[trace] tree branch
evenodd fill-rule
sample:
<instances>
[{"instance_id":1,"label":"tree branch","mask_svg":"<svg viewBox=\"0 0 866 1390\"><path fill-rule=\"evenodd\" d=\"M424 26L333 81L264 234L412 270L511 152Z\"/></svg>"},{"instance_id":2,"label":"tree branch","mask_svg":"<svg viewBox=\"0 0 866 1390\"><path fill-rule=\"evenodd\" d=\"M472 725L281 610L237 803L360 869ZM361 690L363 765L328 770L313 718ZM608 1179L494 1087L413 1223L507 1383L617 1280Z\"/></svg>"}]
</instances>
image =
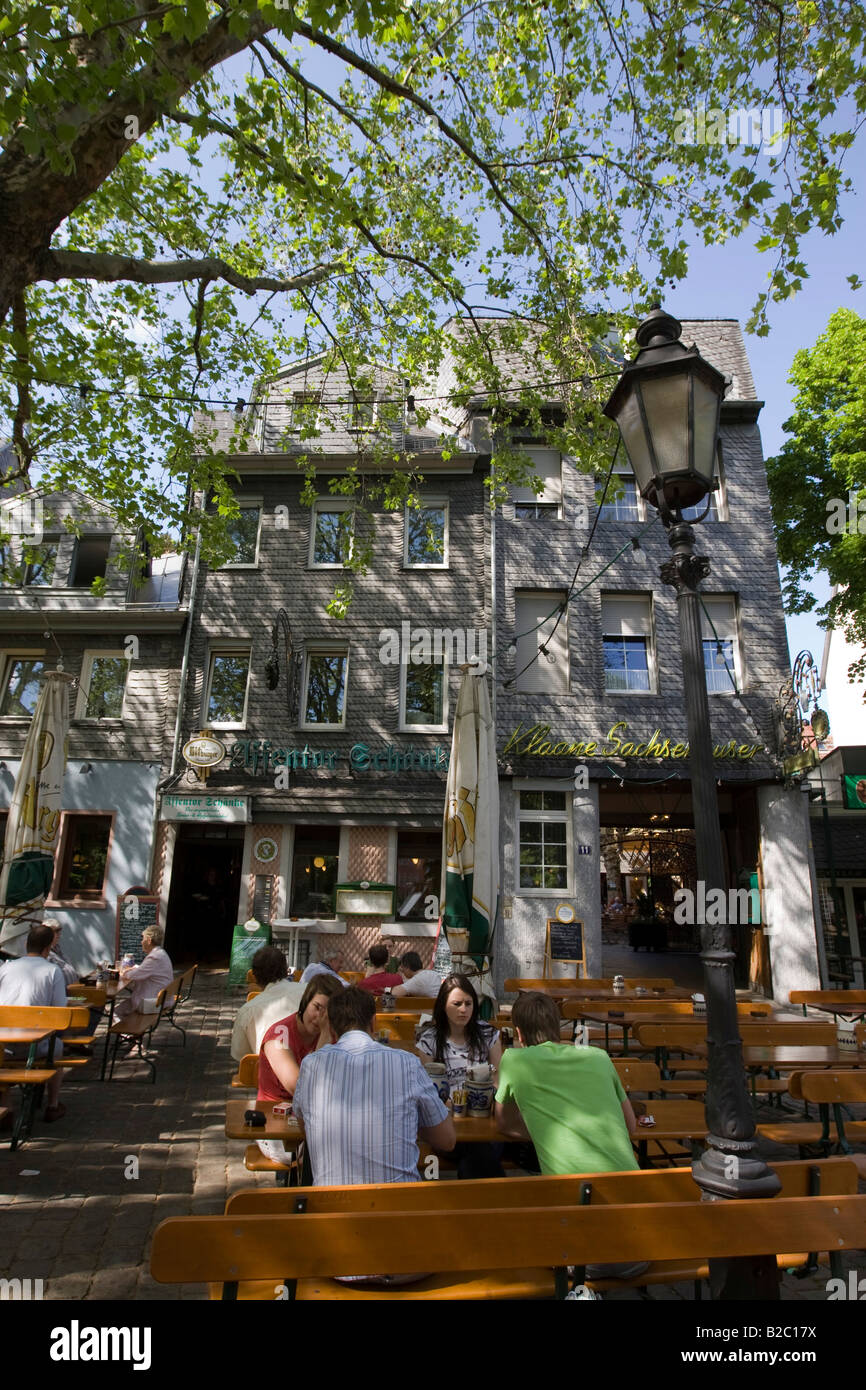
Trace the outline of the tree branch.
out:
<instances>
[{"instance_id":1,"label":"tree branch","mask_svg":"<svg viewBox=\"0 0 866 1390\"><path fill-rule=\"evenodd\" d=\"M153 285L198 280L223 280L250 295L263 290L289 292L306 288L348 270L348 265L341 261L329 262L294 277L282 277L265 275L249 276L241 274L217 256L171 262L159 262L115 254L56 249L44 252L40 258L36 280L58 281L70 279L87 279L105 282L127 281Z\"/></svg>"},{"instance_id":2,"label":"tree branch","mask_svg":"<svg viewBox=\"0 0 866 1390\"><path fill-rule=\"evenodd\" d=\"M270 55L275 62L306 92L316 94L344 119L354 125L373 146L384 150L384 147L368 128L351 110L331 96L323 89L303 76L299 70L289 63L276 47L266 37L262 37L258 42Z\"/></svg>"},{"instance_id":3,"label":"tree branch","mask_svg":"<svg viewBox=\"0 0 866 1390\"><path fill-rule=\"evenodd\" d=\"M451 125L445 121L430 102L383 70L337 40L295 18L294 24L295 30L313 44L332 54L372 79L377 85L414 105L432 119L440 130L484 176L497 200L524 230L537 247L547 268L556 275L557 269L537 230L509 200L494 175L491 167Z\"/></svg>"},{"instance_id":4,"label":"tree branch","mask_svg":"<svg viewBox=\"0 0 866 1390\"><path fill-rule=\"evenodd\" d=\"M12 326L15 339L17 403L13 423L12 444L19 463L19 476L28 477L33 455L27 429L32 413L30 390L31 365L30 360L25 295L22 290L14 297L12 305Z\"/></svg>"}]
</instances>

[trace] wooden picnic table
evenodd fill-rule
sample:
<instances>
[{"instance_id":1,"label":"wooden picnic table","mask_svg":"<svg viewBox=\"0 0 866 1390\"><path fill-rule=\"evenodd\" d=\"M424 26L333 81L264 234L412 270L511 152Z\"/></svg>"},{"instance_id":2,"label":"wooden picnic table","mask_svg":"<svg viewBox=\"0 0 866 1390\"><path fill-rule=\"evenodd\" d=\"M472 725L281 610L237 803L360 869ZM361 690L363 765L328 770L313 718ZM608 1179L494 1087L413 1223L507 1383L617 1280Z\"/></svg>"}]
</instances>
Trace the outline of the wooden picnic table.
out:
<instances>
[{"instance_id":1,"label":"wooden picnic table","mask_svg":"<svg viewBox=\"0 0 866 1390\"><path fill-rule=\"evenodd\" d=\"M704 1140L708 1132L704 1108L700 1102L685 1100L655 1100L647 1104L648 1112L657 1120L654 1127L637 1126L631 1133L632 1142L637 1145L639 1165L646 1166L648 1142L683 1142ZM304 1136L303 1128L294 1116L274 1115L272 1103L262 1103L252 1108L244 1099L230 1099L226 1105L225 1137L250 1141L280 1139L288 1145L297 1144ZM453 1117L458 1143L500 1143L507 1140L491 1115L483 1117L469 1115ZM266 1122L263 1127L248 1126L244 1120L245 1110L255 1108L265 1114Z\"/></svg>"}]
</instances>

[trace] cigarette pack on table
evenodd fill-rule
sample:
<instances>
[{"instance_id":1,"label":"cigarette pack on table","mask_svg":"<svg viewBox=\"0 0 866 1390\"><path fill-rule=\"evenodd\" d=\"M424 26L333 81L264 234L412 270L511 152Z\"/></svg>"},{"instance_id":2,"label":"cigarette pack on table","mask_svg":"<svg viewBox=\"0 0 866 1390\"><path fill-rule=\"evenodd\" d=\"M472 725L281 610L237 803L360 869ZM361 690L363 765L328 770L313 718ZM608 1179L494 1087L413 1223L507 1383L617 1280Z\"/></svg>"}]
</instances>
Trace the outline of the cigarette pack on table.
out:
<instances>
[{"instance_id":1,"label":"cigarette pack on table","mask_svg":"<svg viewBox=\"0 0 866 1390\"><path fill-rule=\"evenodd\" d=\"M274 1116L290 1116L292 1113L292 1104L290 1103L278 1103L273 1105L273 1112Z\"/></svg>"}]
</instances>

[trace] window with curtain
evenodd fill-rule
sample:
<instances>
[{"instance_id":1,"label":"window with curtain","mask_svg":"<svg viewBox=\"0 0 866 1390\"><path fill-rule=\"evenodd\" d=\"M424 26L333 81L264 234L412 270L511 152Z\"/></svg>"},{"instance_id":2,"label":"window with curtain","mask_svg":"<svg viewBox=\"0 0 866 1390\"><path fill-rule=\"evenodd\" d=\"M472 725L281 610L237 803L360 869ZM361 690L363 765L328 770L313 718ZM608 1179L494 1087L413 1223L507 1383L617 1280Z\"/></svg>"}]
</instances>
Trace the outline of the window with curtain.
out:
<instances>
[{"instance_id":1,"label":"window with curtain","mask_svg":"<svg viewBox=\"0 0 866 1390\"><path fill-rule=\"evenodd\" d=\"M518 591L515 595L515 641L516 645L515 668L516 677L515 688L518 692L566 693L569 689L568 610L561 611L566 599L565 591Z\"/></svg>"}]
</instances>

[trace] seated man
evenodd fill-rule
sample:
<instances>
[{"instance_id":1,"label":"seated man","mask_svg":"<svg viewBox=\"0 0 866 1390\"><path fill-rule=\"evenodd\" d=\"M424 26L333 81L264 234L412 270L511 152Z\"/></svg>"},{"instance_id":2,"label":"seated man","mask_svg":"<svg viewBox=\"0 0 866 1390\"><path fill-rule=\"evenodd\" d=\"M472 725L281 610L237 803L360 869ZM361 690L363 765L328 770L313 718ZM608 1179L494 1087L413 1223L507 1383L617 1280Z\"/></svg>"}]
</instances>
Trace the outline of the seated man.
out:
<instances>
[{"instance_id":1,"label":"seated man","mask_svg":"<svg viewBox=\"0 0 866 1390\"><path fill-rule=\"evenodd\" d=\"M371 993L354 986L328 999L327 1025L335 1042L303 1058L294 1095L294 1113L303 1124L310 1153L314 1185L418 1182L418 1138L439 1150L452 1151L456 1141L453 1122L419 1059L410 1053L383 1046L372 1039L376 1004ZM419 1273L396 1276L348 1276L345 1282L373 1282L383 1285L414 1282L427 1276Z\"/></svg>"},{"instance_id":2,"label":"seated man","mask_svg":"<svg viewBox=\"0 0 866 1390\"><path fill-rule=\"evenodd\" d=\"M275 1022L296 1012L304 990L304 985L287 980L288 970L285 955L277 947L265 946L256 951L251 963L252 973L262 992L239 1009L233 1028L231 1043L231 1056L239 1062L245 1055L259 1052L263 1035Z\"/></svg>"},{"instance_id":3,"label":"seated man","mask_svg":"<svg viewBox=\"0 0 866 1390\"><path fill-rule=\"evenodd\" d=\"M68 985L76 982L78 978L78 972L66 960L61 948L61 939L62 925L57 919L45 918L43 924L51 927L54 933L52 947L48 954L47 959L51 964L57 965L63 975L65 983Z\"/></svg>"},{"instance_id":4,"label":"seated man","mask_svg":"<svg viewBox=\"0 0 866 1390\"><path fill-rule=\"evenodd\" d=\"M601 1048L579 1047L560 1041L560 1016L555 1002L540 991L521 994L511 1010L518 1046L502 1053L496 1097L496 1117L499 1128L511 1137L531 1140L536 1150L543 1175L630 1171L638 1167L629 1134L636 1126L634 1112L609 1056ZM646 1269L646 1264L632 1265L587 1266L587 1278L630 1277Z\"/></svg>"},{"instance_id":5,"label":"seated man","mask_svg":"<svg viewBox=\"0 0 866 1390\"><path fill-rule=\"evenodd\" d=\"M146 927L142 934L142 947L145 958L141 964L121 971L122 986L131 986L131 994L125 998L117 997L114 1018L118 1021L134 1012L142 1012L143 1000L155 997L163 989L171 985L174 975L172 962L162 946L165 934L158 927Z\"/></svg>"},{"instance_id":6,"label":"seated man","mask_svg":"<svg viewBox=\"0 0 866 1390\"><path fill-rule=\"evenodd\" d=\"M376 1007L372 994L355 986L328 1000L328 1025L335 1042L303 1058L294 1095L294 1111L305 1128L315 1185L418 1181L418 1138L440 1150L451 1151L456 1141L453 1123L419 1059L411 1053L378 1044L372 1037Z\"/></svg>"},{"instance_id":7,"label":"seated man","mask_svg":"<svg viewBox=\"0 0 866 1390\"><path fill-rule=\"evenodd\" d=\"M338 973L343 967L344 958L343 951L339 948L330 951L321 961L309 964L302 973L298 983L305 986L315 975L323 973L332 975L339 979L344 986L348 984Z\"/></svg>"},{"instance_id":8,"label":"seated man","mask_svg":"<svg viewBox=\"0 0 866 1390\"><path fill-rule=\"evenodd\" d=\"M437 999L443 978L435 970L423 968L423 963L418 953L411 951L403 955L398 962L398 967L403 983L392 990L395 997L413 996Z\"/></svg>"},{"instance_id":9,"label":"seated man","mask_svg":"<svg viewBox=\"0 0 866 1390\"><path fill-rule=\"evenodd\" d=\"M358 982L358 987L380 997L386 988L403 985L403 976L386 970L390 954L389 946L378 944L371 947L368 954L370 964L365 974L365 978Z\"/></svg>"},{"instance_id":10,"label":"seated man","mask_svg":"<svg viewBox=\"0 0 866 1390\"><path fill-rule=\"evenodd\" d=\"M60 968L48 960L54 938L54 929L47 922L30 928L27 939L25 957L5 962L0 968L0 1006L38 1007L64 1007L67 1002L66 985ZM59 1071L46 1085L46 1106L43 1118L49 1122L62 1118L67 1109L59 1101L59 1091L63 1073ZM26 1044L6 1049L8 1054L17 1060L26 1059L29 1050ZM37 1055L45 1057L49 1049L49 1038L38 1044ZM56 1038L53 1057L58 1058L62 1055L62 1043ZM8 1114L3 1121L3 1128L12 1128L12 1118Z\"/></svg>"}]
</instances>

